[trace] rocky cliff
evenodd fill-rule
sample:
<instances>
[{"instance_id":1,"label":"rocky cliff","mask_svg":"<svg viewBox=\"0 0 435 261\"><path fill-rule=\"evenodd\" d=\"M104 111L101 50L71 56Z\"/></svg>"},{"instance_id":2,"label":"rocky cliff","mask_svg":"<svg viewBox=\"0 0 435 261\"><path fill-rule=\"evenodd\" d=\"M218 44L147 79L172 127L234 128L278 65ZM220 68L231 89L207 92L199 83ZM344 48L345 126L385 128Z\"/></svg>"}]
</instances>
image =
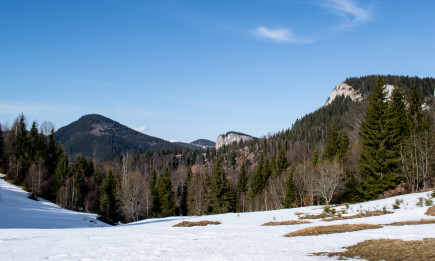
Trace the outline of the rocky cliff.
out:
<instances>
[{"instance_id":1,"label":"rocky cliff","mask_svg":"<svg viewBox=\"0 0 435 261\"><path fill-rule=\"evenodd\" d=\"M255 138L251 136L246 134L234 132L229 132L224 135L219 135L216 141L216 149L219 149L224 146L229 145L235 142L251 140Z\"/></svg>"},{"instance_id":2,"label":"rocky cliff","mask_svg":"<svg viewBox=\"0 0 435 261\"><path fill-rule=\"evenodd\" d=\"M337 85L332 92L328 100L325 104L324 106L326 106L330 104L339 96L341 96L350 97L352 101L359 101L363 99L361 94L360 94L351 86L345 83L341 83Z\"/></svg>"}]
</instances>

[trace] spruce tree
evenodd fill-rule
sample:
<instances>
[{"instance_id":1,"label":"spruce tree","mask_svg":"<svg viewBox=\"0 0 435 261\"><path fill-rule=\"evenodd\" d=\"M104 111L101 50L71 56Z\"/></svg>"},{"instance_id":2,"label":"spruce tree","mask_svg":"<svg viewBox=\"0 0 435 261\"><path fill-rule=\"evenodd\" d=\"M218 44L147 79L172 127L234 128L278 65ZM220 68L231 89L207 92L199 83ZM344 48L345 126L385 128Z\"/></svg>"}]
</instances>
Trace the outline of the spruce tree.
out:
<instances>
[{"instance_id":1,"label":"spruce tree","mask_svg":"<svg viewBox=\"0 0 435 261\"><path fill-rule=\"evenodd\" d=\"M407 115L404 93L400 85L394 88L392 92L391 97L388 103L389 105L387 112L385 125L385 129L387 133L386 138L385 144L386 150L387 168L393 173L399 173L400 169L400 146L409 135L409 123L407 117L404 116Z\"/></svg>"},{"instance_id":2,"label":"spruce tree","mask_svg":"<svg viewBox=\"0 0 435 261\"><path fill-rule=\"evenodd\" d=\"M55 170L54 177L53 186L53 190L55 194L59 191L59 190L64 184L66 178L69 174L69 166L68 159L66 155L67 154L62 154L60 157L59 161Z\"/></svg>"},{"instance_id":3,"label":"spruce tree","mask_svg":"<svg viewBox=\"0 0 435 261\"><path fill-rule=\"evenodd\" d=\"M295 168L293 164L291 167L290 173L287 178L285 185L285 196L283 202L285 208L289 208L293 207L293 202L295 201L296 195L296 189L293 178L293 175L295 171Z\"/></svg>"},{"instance_id":4,"label":"spruce tree","mask_svg":"<svg viewBox=\"0 0 435 261\"><path fill-rule=\"evenodd\" d=\"M158 195L160 201L161 215L163 216L167 216L174 215L175 207L174 194L168 166L166 166L163 173L160 175L157 181L157 185Z\"/></svg>"},{"instance_id":5,"label":"spruce tree","mask_svg":"<svg viewBox=\"0 0 435 261\"><path fill-rule=\"evenodd\" d=\"M269 165L268 160L264 160L263 156L261 153L259 160L255 169L250 178L250 187L253 194L254 195L256 195L261 194L265 186L266 186L271 173L269 171Z\"/></svg>"},{"instance_id":6,"label":"spruce tree","mask_svg":"<svg viewBox=\"0 0 435 261\"><path fill-rule=\"evenodd\" d=\"M151 172L151 176L150 185L149 184L151 194L152 202L151 210L154 216L160 216L161 212L161 206L158 189L157 182L157 173L155 169L153 168Z\"/></svg>"},{"instance_id":7,"label":"spruce tree","mask_svg":"<svg viewBox=\"0 0 435 261\"><path fill-rule=\"evenodd\" d=\"M338 148L339 138L335 123L332 123L328 133L326 145L325 149L323 153L322 158L324 160L330 160L334 158L336 156Z\"/></svg>"},{"instance_id":8,"label":"spruce tree","mask_svg":"<svg viewBox=\"0 0 435 261\"><path fill-rule=\"evenodd\" d=\"M229 184L227 179L226 174L223 168L223 163L224 161L222 157L218 157L214 165L212 174L209 179L208 186L208 192L207 199L208 207L207 212L211 214L224 213L231 212L235 211L235 197L233 192Z\"/></svg>"},{"instance_id":9,"label":"spruce tree","mask_svg":"<svg viewBox=\"0 0 435 261\"><path fill-rule=\"evenodd\" d=\"M364 200L375 199L385 191L395 187L396 183L396 177L389 166L389 156L387 150L388 133L386 127L388 104L386 101L386 94L383 79L379 76L373 92L370 97L365 118L360 131L360 135L362 147L362 151L359 166L359 171L363 179L359 188L359 199Z\"/></svg>"},{"instance_id":10,"label":"spruce tree","mask_svg":"<svg viewBox=\"0 0 435 261\"><path fill-rule=\"evenodd\" d=\"M188 196L188 189L192 174L191 168L189 168L188 171L187 176L182 186L181 196L179 209L182 216L186 216L188 213L188 206L187 202Z\"/></svg>"},{"instance_id":11,"label":"spruce tree","mask_svg":"<svg viewBox=\"0 0 435 261\"><path fill-rule=\"evenodd\" d=\"M241 205L238 206L238 209L244 212L245 195L248 188L248 183L247 168L246 161L243 161L241 166L240 171L238 178L237 189L237 193L238 201Z\"/></svg>"},{"instance_id":12,"label":"spruce tree","mask_svg":"<svg viewBox=\"0 0 435 261\"><path fill-rule=\"evenodd\" d=\"M346 154L349 149L349 144L350 146L349 139L349 138L346 132L345 131L341 131L338 138L338 143L336 156L340 163L342 163Z\"/></svg>"},{"instance_id":13,"label":"spruce tree","mask_svg":"<svg viewBox=\"0 0 435 261\"><path fill-rule=\"evenodd\" d=\"M100 215L99 219L110 224L116 224L119 220L119 201L116 195L117 195L118 179L113 175L112 171L109 171L108 175L104 178L102 183L100 187Z\"/></svg>"}]
</instances>

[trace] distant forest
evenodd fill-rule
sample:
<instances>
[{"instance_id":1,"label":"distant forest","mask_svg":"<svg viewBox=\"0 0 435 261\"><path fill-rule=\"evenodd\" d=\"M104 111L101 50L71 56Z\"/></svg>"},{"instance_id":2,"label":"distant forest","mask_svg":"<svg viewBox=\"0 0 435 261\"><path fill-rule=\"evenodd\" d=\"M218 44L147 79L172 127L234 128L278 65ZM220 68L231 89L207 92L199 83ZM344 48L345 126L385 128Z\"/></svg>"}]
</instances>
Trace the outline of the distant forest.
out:
<instances>
[{"instance_id":1,"label":"distant forest","mask_svg":"<svg viewBox=\"0 0 435 261\"><path fill-rule=\"evenodd\" d=\"M101 160L96 157L69 156L56 141L55 133L50 124L32 122L29 128L26 117L22 114L18 116L12 126L0 126L0 172L4 172L10 181L25 188L33 199L43 197L69 209L99 213L100 219L109 223L128 222L154 217L178 215L194 215L267 210L320 204L347 203L369 200L430 189L435 185L434 132L434 96L435 78L388 76L349 78L345 81L367 98L360 102L353 102L349 98L339 97L330 104L297 120L291 128L254 140L236 143L219 149L198 150L181 147L153 150L142 153L126 153L119 157ZM389 98L385 91L385 83L397 86Z\"/></svg>"}]
</instances>

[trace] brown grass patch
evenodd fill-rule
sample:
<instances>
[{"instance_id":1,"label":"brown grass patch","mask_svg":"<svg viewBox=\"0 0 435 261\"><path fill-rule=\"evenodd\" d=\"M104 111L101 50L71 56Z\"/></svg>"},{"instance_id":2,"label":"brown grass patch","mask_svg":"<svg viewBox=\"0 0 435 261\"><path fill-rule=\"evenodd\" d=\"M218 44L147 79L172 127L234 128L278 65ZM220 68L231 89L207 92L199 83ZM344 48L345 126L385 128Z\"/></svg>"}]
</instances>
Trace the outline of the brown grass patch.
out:
<instances>
[{"instance_id":1,"label":"brown grass patch","mask_svg":"<svg viewBox=\"0 0 435 261\"><path fill-rule=\"evenodd\" d=\"M420 219L422 220L408 221L396 222L388 224L385 225L396 226L413 225L430 224L435 224L435 219Z\"/></svg>"},{"instance_id":2,"label":"brown grass patch","mask_svg":"<svg viewBox=\"0 0 435 261\"><path fill-rule=\"evenodd\" d=\"M305 236L316 235L331 234L349 232L363 230L371 229L375 229L383 227L382 225L364 224L340 224L338 225L322 226L318 226L310 227L295 231L285 235L286 237Z\"/></svg>"},{"instance_id":3,"label":"brown grass patch","mask_svg":"<svg viewBox=\"0 0 435 261\"><path fill-rule=\"evenodd\" d=\"M288 225L292 225L303 224L312 223L308 221L296 220L289 220L287 221L279 221L275 222L275 221L268 222L262 225L263 226L271 226Z\"/></svg>"},{"instance_id":4,"label":"brown grass patch","mask_svg":"<svg viewBox=\"0 0 435 261\"><path fill-rule=\"evenodd\" d=\"M427 239L415 241L405 241L398 239L378 239L374 240L367 240L347 248L346 252L322 253L314 253L314 255L323 255L327 254L329 257L338 256L342 258L354 258L370 260L407 261L421 261L426 260L431 261L435 261L435 239Z\"/></svg>"},{"instance_id":5,"label":"brown grass patch","mask_svg":"<svg viewBox=\"0 0 435 261\"><path fill-rule=\"evenodd\" d=\"M345 220L348 219L362 218L366 217L379 216L392 213L394 212L386 211L387 212L381 211L370 211L372 212L360 213L355 215L349 216L339 216L326 219L323 221Z\"/></svg>"},{"instance_id":6,"label":"brown grass patch","mask_svg":"<svg viewBox=\"0 0 435 261\"><path fill-rule=\"evenodd\" d=\"M323 213L316 215L306 215L298 218L301 219L323 219L329 217L334 217L334 215L328 212L323 212Z\"/></svg>"},{"instance_id":7,"label":"brown grass patch","mask_svg":"<svg viewBox=\"0 0 435 261\"><path fill-rule=\"evenodd\" d=\"M425 213L425 215L435 216L435 206L433 206L429 208L428 209Z\"/></svg>"},{"instance_id":8,"label":"brown grass patch","mask_svg":"<svg viewBox=\"0 0 435 261\"><path fill-rule=\"evenodd\" d=\"M180 223L173 226L174 227L186 227L201 226L214 225L218 225L222 223L218 221L210 221L204 220L202 221L193 222L189 221L184 221Z\"/></svg>"}]
</instances>

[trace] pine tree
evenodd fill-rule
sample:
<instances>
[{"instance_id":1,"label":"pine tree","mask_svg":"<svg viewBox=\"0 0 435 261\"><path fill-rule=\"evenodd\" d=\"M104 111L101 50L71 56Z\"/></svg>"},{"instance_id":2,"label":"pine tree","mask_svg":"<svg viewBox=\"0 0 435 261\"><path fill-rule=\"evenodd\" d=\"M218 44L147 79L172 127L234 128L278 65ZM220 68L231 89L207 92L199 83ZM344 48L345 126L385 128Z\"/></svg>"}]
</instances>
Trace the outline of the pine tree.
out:
<instances>
[{"instance_id":1,"label":"pine tree","mask_svg":"<svg viewBox=\"0 0 435 261\"><path fill-rule=\"evenodd\" d=\"M269 167L268 160L264 160L263 155L260 155L260 157L256 167L253 174L251 175L250 182L250 187L253 194L253 195L257 195L261 194L265 186L266 186L271 173L269 171Z\"/></svg>"},{"instance_id":2,"label":"pine tree","mask_svg":"<svg viewBox=\"0 0 435 261\"><path fill-rule=\"evenodd\" d=\"M363 178L361 186L359 188L359 199L364 200L375 199L382 193L387 190L395 187L397 178L389 167L388 160L387 145L388 133L386 130L386 121L388 106L386 99L386 94L383 79L379 76L376 85L368 103L366 116L360 130L360 134L362 146L362 150L359 167L359 171Z\"/></svg>"},{"instance_id":3,"label":"pine tree","mask_svg":"<svg viewBox=\"0 0 435 261\"><path fill-rule=\"evenodd\" d=\"M116 224L119 220L119 201L116 195L117 195L118 179L113 175L112 171L109 171L108 175L104 178L102 183L100 187L100 215L99 219L110 224Z\"/></svg>"},{"instance_id":4,"label":"pine tree","mask_svg":"<svg viewBox=\"0 0 435 261\"><path fill-rule=\"evenodd\" d=\"M278 153L278 154L276 162L277 166L277 170L278 174L280 174L290 166L290 165L289 161L287 157L285 148L281 148Z\"/></svg>"},{"instance_id":5,"label":"pine tree","mask_svg":"<svg viewBox=\"0 0 435 261\"><path fill-rule=\"evenodd\" d=\"M174 215L175 208L174 195L171 178L170 177L169 170L168 166L166 166L163 173L160 175L157 181L157 185L158 195L160 201L161 207L161 215L163 216L167 216Z\"/></svg>"},{"instance_id":6,"label":"pine tree","mask_svg":"<svg viewBox=\"0 0 435 261\"><path fill-rule=\"evenodd\" d=\"M24 114L21 114L17 123L15 126L15 149L16 147L15 156L17 163L16 174L13 180L15 184L21 184L25 177L26 177L29 165L28 152L28 135L26 127L26 120Z\"/></svg>"},{"instance_id":7,"label":"pine tree","mask_svg":"<svg viewBox=\"0 0 435 261\"><path fill-rule=\"evenodd\" d=\"M423 102L420 95L416 85L415 82L412 87L411 96L409 102L409 113L410 123L412 127L411 131L414 133L417 133L425 131L430 129L430 119L427 114L423 109Z\"/></svg>"},{"instance_id":8,"label":"pine tree","mask_svg":"<svg viewBox=\"0 0 435 261\"><path fill-rule=\"evenodd\" d=\"M212 174L209 179L208 186L208 208L207 212L211 214L224 213L235 211L235 197L226 177L226 174L223 168L223 161L224 161L222 157L218 157L214 165Z\"/></svg>"}]
</instances>

